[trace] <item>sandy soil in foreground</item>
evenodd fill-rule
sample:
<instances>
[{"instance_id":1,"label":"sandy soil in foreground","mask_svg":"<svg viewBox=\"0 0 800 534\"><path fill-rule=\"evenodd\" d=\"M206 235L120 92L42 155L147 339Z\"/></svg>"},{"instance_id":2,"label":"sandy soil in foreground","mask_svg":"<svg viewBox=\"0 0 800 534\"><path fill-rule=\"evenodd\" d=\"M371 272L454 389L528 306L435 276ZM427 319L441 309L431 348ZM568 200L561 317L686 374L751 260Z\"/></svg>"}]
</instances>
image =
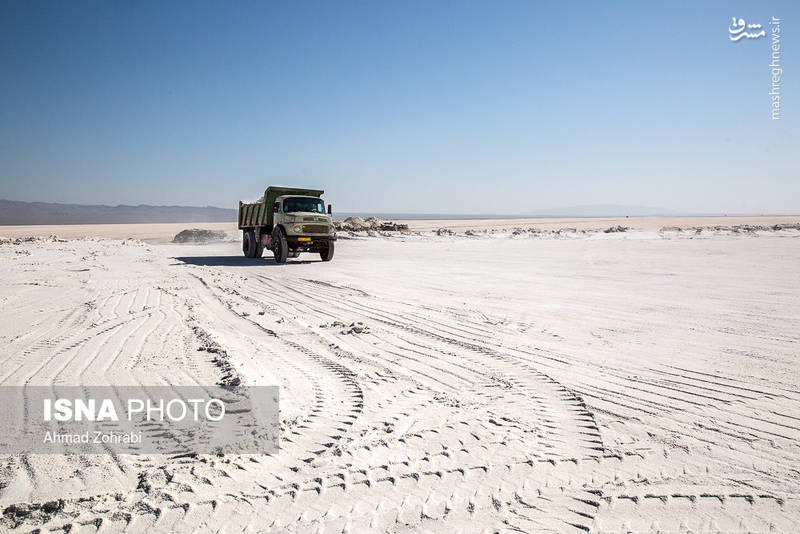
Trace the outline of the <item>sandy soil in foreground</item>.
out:
<instances>
[{"instance_id":1,"label":"sandy soil in foreground","mask_svg":"<svg viewBox=\"0 0 800 534\"><path fill-rule=\"evenodd\" d=\"M2 458L0 474L0 529L59 531L144 531L251 530L316 532L416 531L615 532L796 532L800 516L800 376L797 358L800 346L800 230L750 232L645 230L614 233L488 233L479 235L366 237L342 234L331 264L307 254L284 265L241 257L238 241L194 246L103 239L45 240L0 244L0 362L0 385L44 384L217 382L223 373L200 347L214 339L246 382L281 385L282 450L277 454L190 458L26 455ZM367 327L359 333L347 327L358 320Z\"/></svg>"}]
</instances>

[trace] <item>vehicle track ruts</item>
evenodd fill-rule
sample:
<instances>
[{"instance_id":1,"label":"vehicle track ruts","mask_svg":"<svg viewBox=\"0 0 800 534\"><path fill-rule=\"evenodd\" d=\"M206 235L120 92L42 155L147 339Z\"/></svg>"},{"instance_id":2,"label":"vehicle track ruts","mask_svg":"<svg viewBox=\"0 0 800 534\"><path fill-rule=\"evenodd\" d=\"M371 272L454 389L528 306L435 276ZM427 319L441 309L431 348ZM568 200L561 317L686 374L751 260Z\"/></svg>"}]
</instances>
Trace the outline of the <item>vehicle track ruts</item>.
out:
<instances>
[{"instance_id":1,"label":"vehicle track ruts","mask_svg":"<svg viewBox=\"0 0 800 534\"><path fill-rule=\"evenodd\" d=\"M532 390L540 390L545 386L551 387L555 382L533 369L525 363L519 364L515 364L512 369L513 375L519 375L519 366L522 365L526 370L535 374L535 379L532 387L527 390L528 395L533 396L541 402L550 402L541 400L543 398L549 399L556 398L559 402L563 396L569 398L569 394L564 387L557 386L555 391L544 396L536 395ZM486 348L437 335L425 330L397 322L383 321L390 325L411 332L415 334L422 333L429 336L433 336L439 341L445 341L446 343L455 344L460 347L469 349L480 354L489 354L494 357L489 361L493 364L503 362L496 362L497 358L506 359L501 355L488 351ZM583 410L579 402L569 407L569 411L578 411L580 420L577 424L580 429L572 437L579 441L587 439L583 436L590 430L596 427L592 424L591 417L588 413ZM601 446L598 435L594 435L592 439L588 440L588 447L590 451L594 451ZM548 414L547 422L551 425L563 422L563 417L555 416L555 413ZM478 371L472 373L478 375L485 373L486 369L478 365ZM573 439L568 438L560 440L563 443L573 443ZM369 317L372 310L367 310L364 314ZM272 294L280 294L279 290L275 289ZM424 347L429 350L436 350L429 347ZM331 302L331 306L335 306L335 303ZM519 381L518 377L513 379ZM484 355L483 360L487 361ZM552 410L554 407L547 407ZM568 399L569 402L574 399ZM519 382L518 385L523 386Z\"/></svg>"},{"instance_id":2,"label":"vehicle track ruts","mask_svg":"<svg viewBox=\"0 0 800 534\"><path fill-rule=\"evenodd\" d=\"M548 384L552 384L552 381L541 376L537 376L537 380L536 387L541 390L542 383ZM564 390L559 390L554 394L558 396L562 396L565 394ZM555 418L549 418L544 422L551 424L555 422ZM562 449L567 444L566 440L560 444ZM468 346L467 348L475 350L475 346ZM484 351L479 350L478 353L480 354L484 354ZM465 347L463 341L461 344L461 348ZM246 300L252 301L252 297ZM556 448L554 444L553 446L554 450ZM254 294L251 290L251 295ZM418 333L415 330L414 333ZM485 368L483 371L485 372ZM587 422L591 422L590 420ZM449 341L451 340L446 340ZM478 374L480 373L475 373Z\"/></svg>"},{"instance_id":3,"label":"vehicle track ruts","mask_svg":"<svg viewBox=\"0 0 800 534\"><path fill-rule=\"evenodd\" d=\"M503 375L512 377L520 388L535 399L549 404L547 408L551 411L550 424L569 426L565 421L574 420L574 430L568 430L562 439L563 443L586 443L586 454L590 455L602 450L602 442L591 413L586 410L583 401L566 388L535 368L529 363L500 352L483 345L434 332L415 321L409 320L408 314L402 317L374 306L365 306L349 300L350 308L355 308L361 316L381 323L385 326L466 350L476 358L483 359L480 363L476 362L479 370L486 371L485 366L500 367ZM332 308L344 309L335 299L326 303ZM431 346L424 346L430 357L435 352L442 352ZM292 292L309 296L295 288ZM553 390L542 392L542 388L553 388ZM273 288L273 292L280 294L279 288ZM589 438L583 437L588 433L593 433ZM457 356L467 358L466 353ZM444 354L453 354L445 350Z\"/></svg>"}]
</instances>

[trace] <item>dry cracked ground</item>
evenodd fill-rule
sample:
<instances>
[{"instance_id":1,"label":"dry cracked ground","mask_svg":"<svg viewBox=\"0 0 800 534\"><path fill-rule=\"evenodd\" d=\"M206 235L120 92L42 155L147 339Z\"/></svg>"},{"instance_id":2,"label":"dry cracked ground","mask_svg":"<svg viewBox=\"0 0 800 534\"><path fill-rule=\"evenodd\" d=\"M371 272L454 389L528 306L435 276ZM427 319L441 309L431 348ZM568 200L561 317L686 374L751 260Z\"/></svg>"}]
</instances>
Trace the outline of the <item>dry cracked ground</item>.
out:
<instances>
[{"instance_id":1,"label":"dry cracked ground","mask_svg":"<svg viewBox=\"0 0 800 534\"><path fill-rule=\"evenodd\" d=\"M800 519L800 390L797 358L800 346L800 232L768 232L743 236L712 235L690 239L661 231L544 240L510 235L342 239L331 264L307 254L284 265L241 257L236 242L201 245L151 245L131 240L40 240L0 245L0 385L110 384L215 384L236 377L249 384L278 384L281 389L281 450L274 454L180 457L157 455L17 455L0 457L0 530L52 532L193 532L197 531L340 532L797 532Z\"/></svg>"}]
</instances>

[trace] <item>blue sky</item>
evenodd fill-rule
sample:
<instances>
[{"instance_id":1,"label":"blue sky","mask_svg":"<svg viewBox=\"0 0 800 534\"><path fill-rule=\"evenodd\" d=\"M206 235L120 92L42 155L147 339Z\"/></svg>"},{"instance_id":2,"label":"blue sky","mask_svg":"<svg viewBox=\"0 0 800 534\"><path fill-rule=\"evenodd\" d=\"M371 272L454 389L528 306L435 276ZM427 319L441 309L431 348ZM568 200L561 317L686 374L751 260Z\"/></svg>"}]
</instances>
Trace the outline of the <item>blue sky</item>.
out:
<instances>
[{"instance_id":1,"label":"blue sky","mask_svg":"<svg viewBox=\"0 0 800 534\"><path fill-rule=\"evenodd\" d=\"M0 13L0 198L59 202L235 206L239 199L254 199L270 183L324 188L339 211L446 213L524 213L541 209L588 204L636 204L699 212L800 213L798 98L800 6L797 2L714 2L678 5L647 2L430 2L2 2ZM773 15L782 19L782 120L770 120L769 38L730 42L727 30L733 16L766 25Z\"/></svg>"}]
</instances>

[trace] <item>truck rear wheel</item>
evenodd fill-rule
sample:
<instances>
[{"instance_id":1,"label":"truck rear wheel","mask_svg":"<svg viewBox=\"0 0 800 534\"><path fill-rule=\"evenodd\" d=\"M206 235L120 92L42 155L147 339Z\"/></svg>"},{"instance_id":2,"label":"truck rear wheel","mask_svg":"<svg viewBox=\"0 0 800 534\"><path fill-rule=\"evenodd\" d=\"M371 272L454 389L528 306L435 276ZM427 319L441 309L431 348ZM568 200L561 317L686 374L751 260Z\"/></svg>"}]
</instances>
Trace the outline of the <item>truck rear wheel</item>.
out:
<instances>
[{"instance_id":1,"label":"truck rear wheel","mask_svg":"<svg viewBox=\"0 0 800 534\"><path fill-rule=\"evenodd\" d=\"M334 241L328 241L327 244L322 247L320 251L320 256L323 261L332 261L334 254Z\"/></svg>"},{"instance_id":2,"label":"truck rear wheel","mask_svg":"<svg viewBox=\"0 0 800 534\"><path fill-rule=\"evenodd\" d=\"M257 245L255 236L255 232L251 230L243 232L242 250L245 256L249 258L253 258L256 257L256 253Z\"/></svg>"},{"instance_id":3,"label":"truck rear wheel","mask_svg":"<svg viewBox=\"0 0 800 534\"><path fill-rule=\"evenodd\" d=\"M280 228L281 227L277 227L273 230L272 237L272 249L276 263L285 263L288 256L288 245L286 237Z\"/></svg>"}]
</instances>

